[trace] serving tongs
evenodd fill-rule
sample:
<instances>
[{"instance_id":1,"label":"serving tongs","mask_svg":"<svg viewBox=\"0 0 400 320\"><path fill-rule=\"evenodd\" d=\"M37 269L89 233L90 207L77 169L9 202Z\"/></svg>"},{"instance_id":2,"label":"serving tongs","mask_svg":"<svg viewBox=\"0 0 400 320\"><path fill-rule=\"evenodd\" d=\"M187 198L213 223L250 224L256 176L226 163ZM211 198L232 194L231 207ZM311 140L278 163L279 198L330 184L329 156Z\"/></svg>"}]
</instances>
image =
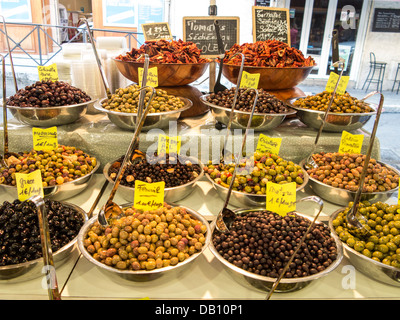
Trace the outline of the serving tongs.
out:
<instances>
[{"instance_id":1,"label":"serving tongs","mask_svg":"<svg viewBox=\"0 0 400 320\"><path fill-rule=\"evenodd\" d=\"M342 61L338 61L333 64L333 67L338 68L336 67L341 67L341 71L340 73L334 89L331 96L327 109L326 109L320 126L311 152L305 161L304 168L307 170L317 168L318 166L315 162L313 158L313 156L316 150L318 142L323 130L323 128L326 122L327 117L335 97L336 92L344 71L344 64Z\"/></svg>"},{"instance_id":2,"label":"serving tongs","mask_svg":"<svg viewBox=\"0 0 400 320\"><path fill-rule=\"evenodd\" d=\"M145 157L145 154L139 150L139 139L142 128L147 115L150 109L151 102L156 93L155 89L153 87L149 87L152 89L152 93L150 97L138 124L137 124L133 138L123 160L118 173L114 182L114 186L110 194L108 199L100 211L98 215L98 220L101 225L105 227L109 225L108 220L110 218L114 218L120 216L122 213L122 208L118 205L113 202L113 200L127 166L133 164L141 159ZM147 87L144 87L138 90L146 90Z\"/></svg>"},{"instance_id":3,"label":"serving tongs","mask_svg":"<svg viewBox=\"0 0 400 320\"><path fill-rule=\"evenodd\" d=\"M247 136L252 120L258 97L258 92L259 91L255 90L256 96L254 100L252 109L247 126L242 142L241 149L235 160L235 164L225 201L223 207L219 213L216 219L216 228L219 232L224 233L228 233L229 229L233 222L235 218L235 214L232 210L227 208L228 206L230 197L232 192L233 186L235 180L236 174L240 164L240 160L242 159ZM244 93L248 91L254 89L247 89Z\"/></svg>"},{"instance_id":4,"label":"serving tongs","mask_svg":"<svg viewBox=\"0 0 400 320\"><path fill-rule=\"evenodd\" d=\"M44 266L43 270L46 275L46 279L48 294L50 300L61 300L61 295L58 289L58 285L52 250L48 223L47 218L47 212L44 200L42 197L35 195L27 200L34 203L37 209L38 218L39 222L40 234L42 249L42 253Z\"/></svg>"},{"instance_id":5,"label":"serving tongs","mask_svg":"<svg viewBox=\"0 0 400 320\"><path fill-rule=\"evenodd\" d=\"M14 157L17 161L19 157L18 153L9 152L8 143L8 131L7 118L6 95L6 82L5 65L5 61L4 56L0 54L0 58L2 62L2 74L3 96L2 101L3 107L3 142L3 154L0 158L0 164L2 167L9 168L9 161L10 157Z\"/></svg>"},{"instance_id":6,"label":"serving tongs","mask_svg":"<svg viewBox=\"0 0 400 320\"><path fill-rule=\"evenodd\" d=\"M364 101L369 98L377 94L381 95L372 132L370 137L369 144L364 162L364 165L360 177L359 187L356 193L354 198L353 205L349 210L346 217L347 221L348 227L358 235L363 237L371 235L369 231L365 226L366 222L366 218L358 212L358 208L362 193L366 175L370 159L378 126L379 121L383 106L384 101L384 97L382 93L375 91L366 96L360 101Z\"/></svg>"}]
</instances>

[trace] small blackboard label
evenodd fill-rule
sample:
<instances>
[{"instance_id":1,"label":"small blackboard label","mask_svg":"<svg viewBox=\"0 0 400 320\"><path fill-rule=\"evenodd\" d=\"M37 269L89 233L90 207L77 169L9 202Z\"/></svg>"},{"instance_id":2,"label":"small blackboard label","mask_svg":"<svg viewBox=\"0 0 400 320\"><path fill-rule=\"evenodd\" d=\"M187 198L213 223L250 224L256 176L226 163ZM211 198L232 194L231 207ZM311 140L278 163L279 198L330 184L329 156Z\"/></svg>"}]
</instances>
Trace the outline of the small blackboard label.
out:
<instances>
[{"instance_id":1,"label":"small blackboard label","mask_svg":"<svg viewBox=\"0 0 400 320\"><path fill-rule=\"evenodd\" d=\"M395 32L400 33L400 9L392 9L376 8L374 14L373 24L372 29L373 32Z\"/></svg>"},{"instance_id":2,"label":"small blackboard label","mask_svg":"<svg viewBox=\"0 0 400 320\"><path fill-rule=\"evenodd\" d=\"M173 38L170 31L169 24L166 22L162 22L158 23L149 23L143 24L141 25L144 35L146 41L165 39L165 40L169 40L173 39Z\"/></svg>"},{"instance_id":3,"label":"small blackboard label","mask_svg":"<svg viewBox=\"0 0 400 320\"><path fill-rule=\"evenodd\" d=\"M290 47L290 25L289 10L284 8L261 7L257 6L252 6L253 26L253 40L254 42L258 41L275 40L281 41L288 44Z\"/></svg>"},{"instance_id":4,"label":"small blackboard label","mask_svg":"<svg viewBox=\"0 0 400 320\"><path fill-rule=\"evenodd\" d=\"M209 58L218 56L219 54L217 39L214 23L215 19L218 21L221 37L224 47L224 51L228 51L234 44L239 43L239 17L217 17L210 16L208 17L183 17L183 40L192 42L196 44L198 48L202 50L201 56L207 57Z\"/></svg>"}]
</instances>

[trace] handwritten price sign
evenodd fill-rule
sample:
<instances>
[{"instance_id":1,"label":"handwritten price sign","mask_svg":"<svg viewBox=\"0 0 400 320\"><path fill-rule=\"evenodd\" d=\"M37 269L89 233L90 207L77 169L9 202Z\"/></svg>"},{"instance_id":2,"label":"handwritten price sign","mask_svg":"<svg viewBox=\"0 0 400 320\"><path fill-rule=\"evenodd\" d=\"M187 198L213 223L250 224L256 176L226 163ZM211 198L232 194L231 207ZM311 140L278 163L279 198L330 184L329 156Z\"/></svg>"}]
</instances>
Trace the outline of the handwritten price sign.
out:
<instances>
[{"instance_id":1,"label":"handwritten price sign","mask_svg":"<svg viewBox=\"0 0 400 320\"><path fill-rule=\"evenodd\" d=\"M361 152L364 135L354 135L346 131L343 131L341 140L338 152L343 153L356 153L360 154Z\"/></svg>"},{"instance_id":2,"label":"handwritten price sign","mask_svg":"<svg viewBox=\"0 0 400 320\"><path fill-rule=\"evenodd\" d=\"M152 67L154 68L149 68L148 71L146 85L154 88L158 87L158 71L157 67ZM141 88L142 84L142 80L143 76L144 68L138 68L138 73L139 85Z\"/></svg>"},{"instance_id":3,"label":"handwritten price sign","mask_svg":"<svg viewBox=\"0 0 400 320\"><path fill-rule=\"evenodd\" d=\"M179 154L181 145L181 136L171 137L164 135L159 135L158 144L158 154Z\"/></svg>"},{"instance_id":4,"label":"handwritten price sign","mask_svg":"<svg viewBox=\"0 0 400 320\"><path fill-rule=\"evenodd\" d=\"M164 181L153 183L148 183L137 180L135 180L134 203L134 207L138 209L146 211L147 210L154 210L159 208L163 206L164 202L164 193L165 183Z\"/></svg>"},{"instance_id":5,"label":"handwritten price sign","mask_svg":"<svg viewBox=\"0 0 400 320\"><path fill-rule=\"evenodd\" d=\"M49 66L39 66L37 67L38 69L39 80L42 81L52 81L54 82L59 80L57 66L55 63Z\"/></svg>"},{"instance_id":6,"label":"handwritten price sign","mask_svg":"<svg viewBox=\"0 0 400 320\"><path fill-rule=\"evenodd\" d=\"M261 153L269 153L273 154L278 155L280 150L282 139L283 138L271 138L263 134L260 134L256 150L257 151Z\"/></svg>"},{"instance_id":7,"label":"handwritten price sign","mask_svg":"<svg viewBox=\"0 0 400 320\"><path fill-rule=\"evenodd\" d=\"M240 84L240 88L253 89L257 89L260 77L260 74L252 74L245 71L243 71L242 74L242 76Z\"/></svg>"},{"instance_id":8,"label":"handwritten price sign","mask_svg":"<svg viewBox=\"0 0 400 320\"><path fill-rule=\"evenodd\" d=\"M43 150L53 150L57 148L58 144L57 127L52 127L50 128L45 129L37 128L32 128L33 142L33 146L34 150L38 151Z\"/></svg>"},{"instance_id":9,"label":"handwritten price sign","mask_svg":"<svg viewBox=\"0 0 400 320\"><path fill-rule=\"evenodd\" d=\"M16 181L18 196L19 201L24 201L35 195L37 195L43 198L43 188L41 172L39 169L28 174L16 173Z\"/></svg>"},{"instance_id":10,"label":"handwritten price sign","mask_svg":"<svg viewBox=\"0 0 400 320\"><path fill-rule=\"evenodd\" d=\"M338 81L339 77L339 75L333 72L331 72L325 90L329 92L333 92ZM342 76L338 85L336 92L337 94L341 95L345 94L348 82L349 82L349 76Z\"/></svg>"},{"instance_id":11,"label":"handwritten price sign","mask_svg":"<svg viewBox=\"0 0 400 320\"><path fill-rule=\"evenodd\" d=\"M270 211L274 212L282 216L284 216L288 213L296 210L296 182L282 184L278 184L271 182L267 182L266 203L266 209Z\"/></svg>"}]
</instances>

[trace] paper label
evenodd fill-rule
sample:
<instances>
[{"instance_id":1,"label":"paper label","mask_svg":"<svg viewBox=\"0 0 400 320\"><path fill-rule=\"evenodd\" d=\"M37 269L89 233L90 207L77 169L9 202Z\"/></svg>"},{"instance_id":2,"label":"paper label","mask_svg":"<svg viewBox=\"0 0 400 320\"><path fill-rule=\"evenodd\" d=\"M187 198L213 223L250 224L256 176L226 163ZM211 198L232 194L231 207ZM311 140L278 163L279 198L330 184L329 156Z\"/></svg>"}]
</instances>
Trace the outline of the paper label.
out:
<instances>
[{"instance_id":1,"label":"paper label","mask_svg":"<svg viewBox=\"0 0 400 320\"><path fill-rule=\"evenodd\" d=\"M165 183L164 181L153 183L149 183L137 180L135 180L134 203L134 207L137 209L144 210L144 211L157 209L163 206L164 202L164 193Z\"/></svg>"},{"instance_id":2,"label":"paper label","mask_svg":"<svg viewBox=\"0 0 400 320\"><path fill-rule=\"evenodd\" d=\"M271 182L267 182L266 198L266 209L270 211L274 212L282 216L284 216L288 213L296 210L296 182L282 184L278 184Z\"/></svg>"},{"instance_id":3,"label":"paper label","mask_svg":"<svg viewBox=\"0 0 400 320\"><path fill-rule=\"evenodd\" d=\"M277 155L279 155L280 148L281 146L282 138L271 138L263 134L260 134L257 145L256 151L260 152L261 153L269 153Z\"/></svg>"},{"instance_id":4,"label":"paper label","mask_svg":"<svg viewBox=\"0 0 400 320\"><path fill-rule=\"evenodd\" d=\"M16 173L16 183L18 195L18 199L21 201L25 201L31 197L37 195L43 198L44 197L43 192L43 188L41 172L39 169L28 174Z\"/></svg>"},{"instance_id":5,"label":"paper label","mask_svg":"<svg viewBox=\"0 0 400 320\"><path fill-rule=\"evenodd\" d=\"M338 152L343 153L355 153L360 154L361 152L364 136L365 135L354 135L346 131L343 131L342 134L341 140Z\"/></svg>"},{"instance_id":6,"label":"paper label","mask_svg":"<svg viewBox=\"0 0 400 320\"><path fill-rule=\"evenodd\" d=\"M171 137L159 134L158 145L158 154L179 154L181 145L181 136Z\"/></svg>"},{"instance_id":7,"label":"paper label","mask_svg":"<svg viewBox=\"0 0 400 320\"><path fill-rule=\"evenodd\" d=\"M53 150L57 148L58 144L57 127L52 127L50 128L45 129L39 128L32 128L33 142L33 146L34 150L38 151L43 150Z\"/></svg>"},{"instance_id":8,"label":"paper label","mask_svg":"<svg viewBox=\"0 0 400 320\"><path fill-rule=\"evenodd\" d=\"M154 88L158 87L158 71L157 67L153 67L148 69L146 85ZM139 67L138 70L138 74L139 86L142 87L142 81L144 69Z\"/></svg>"},{"instance_id":9,"label":"paper label","mask_svg":"<svg viewBox=\"0 0 400 320\"><path fill-rule=\"evenodd\" d=\"M339 78L339 75L334 72L331 72L325 90L329 92L333 92L335 88L337 82ZM349 76L342 76L338 85L336 92L337 94L341 95L345 94L348 82L349 82Z\"/></svg>"},{"instance_id":10,"label":"paper label","mask_svg":"<svg viewBox=\"0 0 400 320\"><path fill-rule=\"evenodd\" d=\"M252 74L245 71L243 71L242 74L242 76L240 84L240 88L244 88L249 89L247 88L257 89L260 77L260 74Z\"/></svg>"},{"instance_id":11,"label":"paper label","mask_svg":"<svg viewBox=\"0 0 400 320\"><path fill-rule=\"evenodd\" d=\"M56 63L53 64L48 66L39 66L37 67L38 69L39 80L42 81L54 81L54 82L59 80L58 72Z\"/></svg>"}]
</instances>

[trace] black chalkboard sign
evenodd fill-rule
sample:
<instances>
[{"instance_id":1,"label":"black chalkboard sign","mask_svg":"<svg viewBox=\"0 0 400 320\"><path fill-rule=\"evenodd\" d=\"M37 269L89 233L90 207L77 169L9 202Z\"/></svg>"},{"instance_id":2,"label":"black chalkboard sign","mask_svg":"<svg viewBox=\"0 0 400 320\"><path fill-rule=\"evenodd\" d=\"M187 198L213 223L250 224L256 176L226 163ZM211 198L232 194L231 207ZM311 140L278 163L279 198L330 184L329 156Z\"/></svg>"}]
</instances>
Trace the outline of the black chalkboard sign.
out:
<instances>
[{"instance_id":1,"label":"black chalkboard sign","mask_svg":"<svg viewBox=\"0 0 400 320\"><path fill-rule=\"evenodd\" d=\"M395 32L400 33L400 9L392 9L376 8L374 14L373 24L372 29L373 32Z\"/></svg>"},{"instance_id":2,"label":"black chalkboard sign","mask_svg":"<svg viewBox=\"0 0 400 320\"><path fill-rule=\"evenodd\" d=\"M261 7L257 6L252 6L253 26L253 42L259 41L274 40L278 40L287 43L290 47L290 25L289 10L284 8Z\"/></svg>"},{"instance_id":3,"label":"black chalkboard sign","mask_svg":"<svg viewBox=\"0 0 400 320\"><path fill-rule=\"evenodd\" d=\"M270 2L272 1L268 0L255 0L255 4L253 5L258 6L270 6Z\"/></svg>"},{"instance_id":4,"label":"black chalkboard sign","mask_svg":"<svg viewBox=\"0 0 400 320\"><path fill-rule=\"evenodd\" d=\"M166 22L158 22L156 23L149 23L143 24L141 25L144 35L145 40L147 41L165 39L165 40L169 40L173 39L173 38L170 31L169 24Z\"/></svg>"},{"instance_id":5,"label":"black chalkboard sign","mask_svg":"<svg viewBox=\"0 0 400 320\"><path fill-rule=\"evenodd\" d=\"M208 57L216 57L219 55L217 39L214 22L216 19L218 22L221 36L225 51L228 51L234 44L239 43L239 17L225 17L210 16L206 17L183 17L183 41L189 41L195 43L202 52L201 56Z\"/></svg>"}]
</instances>

